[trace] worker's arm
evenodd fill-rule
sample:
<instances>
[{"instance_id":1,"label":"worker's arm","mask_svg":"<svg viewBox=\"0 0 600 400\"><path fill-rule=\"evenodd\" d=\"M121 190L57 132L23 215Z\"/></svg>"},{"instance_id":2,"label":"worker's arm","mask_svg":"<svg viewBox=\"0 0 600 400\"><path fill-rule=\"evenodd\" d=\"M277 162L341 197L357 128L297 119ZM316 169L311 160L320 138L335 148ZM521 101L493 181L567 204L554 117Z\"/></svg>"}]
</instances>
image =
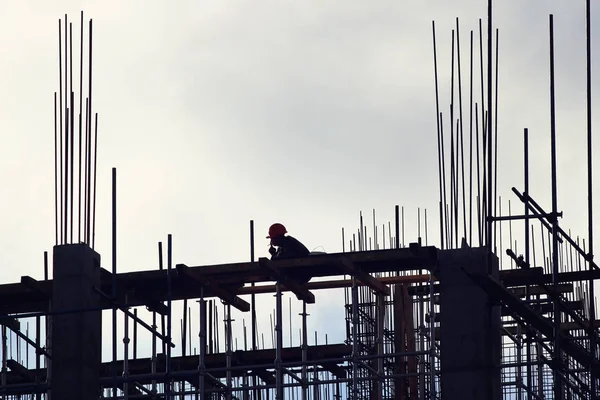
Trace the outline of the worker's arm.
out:
<instances>
[{"instance_id":1,"label":"worker's arm","mask_svg":"<svg viewBox=\"0 0 600 400\"><path fill-rule=\"evenodd\" d=\"M270 246L269 250L268 250L271 255L271 260L274 260L278 258L278 253L277 249L273 246Z\"/></svg>"}]
</instances>

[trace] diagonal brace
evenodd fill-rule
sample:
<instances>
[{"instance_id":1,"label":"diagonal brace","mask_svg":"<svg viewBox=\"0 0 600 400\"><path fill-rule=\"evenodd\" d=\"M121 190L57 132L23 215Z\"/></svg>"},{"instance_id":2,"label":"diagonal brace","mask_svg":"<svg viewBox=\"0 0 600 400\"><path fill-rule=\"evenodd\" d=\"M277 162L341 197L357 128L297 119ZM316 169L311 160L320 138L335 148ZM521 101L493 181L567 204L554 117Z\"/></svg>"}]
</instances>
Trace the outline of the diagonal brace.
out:
<instances>
[{"instance_id":1,"label":"diagonal brace","mask_svg":"<svg viewBox=\"0 0 600 400\"><path fill-rule=\"evenodd\" d=\"M178 264L176 269L179 276L188 278L197 285L205 286L226 303L243 312L247 312L250 311L250 304L241 298L230 292L224 289L217 284L207 280L203 280L194 275L190 274L189 267L183 264Z\"/></svg>"},{"instance_id":2,"label":"diagonal brace","mask_svg":"<svg viewBox=\"0 0 600 400\"><path fill-rule=\"evenodd\" d=\"M340 266L345 273L354 277L364 283L372 289L378 293L388 296L390 295L390 291L389 287L374 277L356 267L351 261L346 258L342 258L340 261Z\"/></svg>"},{"instance_id":3,"label":"diagonal brace","mask_svg":"<svg viewBox=\"0 0 600 400\"><path fill-rule=\"evenodd\" d=\"M312 304L315 303L315 298L313 293L309 291L306 287L286 277L275 265L272 261L266 258L259 258L259 266L268 270L272 276L273 276L281 283L287 288L289 288L299 299L304 301L308 304Z\"/></svg>"}]
</instances>

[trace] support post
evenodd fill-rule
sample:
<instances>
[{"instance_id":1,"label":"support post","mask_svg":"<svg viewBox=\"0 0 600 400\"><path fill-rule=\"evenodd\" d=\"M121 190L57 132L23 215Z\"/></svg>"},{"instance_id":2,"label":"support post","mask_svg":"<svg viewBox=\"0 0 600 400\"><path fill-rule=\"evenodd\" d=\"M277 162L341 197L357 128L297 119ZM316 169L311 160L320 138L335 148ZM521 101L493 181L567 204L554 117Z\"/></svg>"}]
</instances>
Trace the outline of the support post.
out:
<instances>
[{"instance_id":1,"label":"support post","mask_svg":"<svg viewBox=\"0 0 600 400\"><path fill-rule=\"evenodd\" d=\"M200 289L199 312L199 322L200 326L199 337L199 378L198 391L200 395L200 400L205 400L205 379L206 367L205 363L206 343L206 301L204 298L204 288L202 285Z\"/></svg>"},{"instance_id":2,"label":"support post","mask_svg":"<svg viewBox=\"0 0 600 400\"><path fill-rule=\"evenodd\" d=\"M494 304L488 294L471 279L470 275L489 276L485 266L489 266L492 276L497 279L498 271L497 258L484 247L441 251L438 255L438 270L436 274L440 281L441 290L440 297L440 308L441 382L442 398L449 400L474 400L479 399L500 400L502 394L500 365L501 357L501 318L499 305Z\"/></svg>"},{"instance_id":3,"label":"support post","mask_svg":"<svg viewBox=\"0 0 600 400\"><path fill-rule=\"evenodd\" d=\"M351 292L352 300L352 377L350 394L351 392L351 400L357 400L359 391L358 388L358 348L358 324L359 320L358 315L358 302L359 298L357 281L356 277L352 277L353 284Z\"/></svg>"},{"instance_id":4,"label":"support post","mask_svg":"<svg viewBox=\"0 0 600 400\"><path fill-rule=\"evenodd\" d=\"M404 341L405 333L405 323L403 311L403 297L401 293L402 285L394 285L393 305L394 325L394 353L405 353ZM394 377L394 400L405 400L406 398L405 394L406 390L405 377ZM406 373L404 358L401 354L396 354L394 358L395 360L394 375L400 375Z\"/></svg>"},{"instance_id":5,"label":"support post","mask_svg":"<svg viewBox=\"0 0 600 400\"><path fill-rule=\"evenodd\" d=\"M407 357L408 373L412 375L408 378L409 386L409 399L416 398L417 394L417 385L418 381L417 376L417 359L414 353L416 352L415 333L412 298L408 294L407 286L401 284L401 292L403 299L403 311L406 336L406 349L407 353L413 353ZM436 343L433 340L432 343Z\"/></svg>"},{"instance_id":6,"label":"support post","mask_svg":"<svg viewBox=\"0 0 600 400\"><path fill-rule=\"evenodd\" d=\"M307 319L306 302L302 301L303 309L301 316L302 316L302 368L301 372L302 382L302 395L301 400L308 400L308 387L307 364L308 342L307 323Z\"/></svg>"},{"instance_id":7,"label":"support post","mask_svg":"<svg viewBox=\"0 0 600 400\"><path fill-rule=\"evenodd\" d=\"M97 400L100 394L100 384L102 315L100 311L87 311L78 313L54 315L52 319L52 367L51 390L53 398L64 400ZM93 288L100 285L100 256L86 244L70 244L54 246L52 311L93 308L99 309L101 299Z\"/></svg>"},{"instance_id":8,"label":"support post","mask_svg":"<svg viewBox=\"0 0 600 400\"><path fill-rule=\"evenodd\" d=\"M282 310L282 294L279 279L276 284L276 324L275 328L276 336L276 356L275 360L276 380L276 389L275 400L284 400L283 374L282 365L282 354L283 338L282 325L283 321Z\"/></svg>"}]
</instances>

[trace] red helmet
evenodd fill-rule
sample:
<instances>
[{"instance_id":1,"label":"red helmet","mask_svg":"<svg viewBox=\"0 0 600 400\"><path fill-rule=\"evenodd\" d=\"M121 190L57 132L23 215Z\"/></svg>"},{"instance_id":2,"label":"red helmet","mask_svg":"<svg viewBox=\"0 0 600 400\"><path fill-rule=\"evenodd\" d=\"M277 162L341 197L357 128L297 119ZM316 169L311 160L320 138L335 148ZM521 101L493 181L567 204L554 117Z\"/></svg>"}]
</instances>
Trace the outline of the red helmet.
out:
<instances>
[{"instance_id":1,"label":"red helmet","mask_svg":"<svg viewBox=\"0 0 600 400\"><path fill-rule=\"evenodd\" d=\"M268 233L267 239L277 237L287 233L285 226L279 223L274 223L274 224L270 226Z\"/></svg>"}]
</instances>

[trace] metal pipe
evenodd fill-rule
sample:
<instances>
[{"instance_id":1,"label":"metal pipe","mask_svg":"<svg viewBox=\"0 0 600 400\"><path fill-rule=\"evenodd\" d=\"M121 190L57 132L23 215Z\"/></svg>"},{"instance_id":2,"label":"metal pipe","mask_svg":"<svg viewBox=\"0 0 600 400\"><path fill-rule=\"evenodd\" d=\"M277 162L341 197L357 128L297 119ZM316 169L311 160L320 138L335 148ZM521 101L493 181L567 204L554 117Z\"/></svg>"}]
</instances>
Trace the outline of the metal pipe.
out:
<instances>
[{"instance_id":1,"label":"metal pipe","mask_svg":"<svg viewBox=\"0 0 600 400\"><path fill-rule=\"evenodd\" d=\"M129 348L130 339L129 338L129 318L126 312L124 315L124 332L123 343L124 347L123 366L123 370L122 375L125 379L123 386L124 398L127 400L129 395L129 384L126 378L129 376L128 370ZM128 293L125 296L127 302Z\"/></svg>"},{"instance_id":2,"label":"metal pipe","mask_svg":"<svg viewBox=\"0 0 600 400\"><path fill-rule=\"evenodd\" d=\"M167 335L168 341L171 341L172 331L172 235L168 233L167 256L167 306L168 310L167 319ZM167 346L166 363L166 371L165 394L168 400L172 390L171 383L171 346Z\"/></svg>"},{"instance_id":3,"label":"metal pipe","mask_svg":"<svg viewBox=\"0 0 600 400\"><path fill-rule=\"evenodd\" d=\"M377 306L377 355L384 355L384 334L385 310L386 312L385 304L385 300L382 294L377 294L376 298ZM384 363L384 359L381 357L377 359L377 373L381 376L385 376ZM378 386L376 396L376 398L380 400L383 399L383 382L378 380Z\"/></svg>"},{"instance_id":4,"label":"metal pipe","mask_svg":"<svg viewBox=\"0 0 600 400\"><path fill-rule=\"evenodd\" d=\"M204 286L201 286L200 289L199 312L200 312L199 319L200 319L199 346L199 367L198 376L199 382L198 389L200 396L200 400L205 400L205 380L206 368L205 364L206 342L206 301L204 298Z\"/></svg>"},{"instance_id":5,"label":"metal pipe","mask_svg":"<svg viewBox=\"0 0 600 400\"><path fill-rule=\"evenodd\" d=\"M133 327L133 360L137 359L137 323L136 323L138 319L137 314L137 308L134 308L134 310L133 314L135 318L134 320Z\"/></svg>"},{"instance_id":6,"label":"metal pipe","mask_svg":"<svg viewBox=\"0 0 600 400\"><path fill-rule=\"evenodd\" d=\"M302 388L302 400L308 400L308 384L307 367L305 363L307 362L308 343L307 320L306 302L303 300L302 321L302 362L303 362L301 375L303 383Z\"/></svg>"},{"instance_id":7,"label":"metal pipe","mask_svg":"<svg viewBox=\"0 0 600 400\"><path fill-rule=\"evenodd\" d=\"M37 316L36 319L36 348L40 349L41 341L41 317ZM41 368L41 361L40 352L36 351L36 375L35 379L36 385L40 385L40 377L38 372ZM36 400L41 400L41 393L36 393Z\"/></svg>"},{"instance_id":8,"label":"metal pipe","mask_svg":"<svg viewBox=\"0 0 600 400\"><path fill-rule=\"evenodd\" d=\"M181 354L185 357L186 353L186 346L187 318L187 299L184 299L183 304L183 318L182 325L181 329L182 329L181 339L182 343L182 350ZM180 384L184 387L185 383L183 380ZM180 400L184 400L183 396Z\"/></svg>"},{"instance_id":9,"label":"metal pipe","mask_svg":"<svg viewBox=\"0 0 600 400\"><path fill-rule=\"evenodd\" d=\"M352 381L350 391L351 395L350 400L358 400L359 389L358 388L358 338L358 321L359 323L358 314L358 286L356 281L356 277L352 277L353 284L351 292L352 294L352 324L353 328L352 335ZM398 234L397 237L396 245L399 246ZM396 210L398 210L398 206L396 206ZM396 226L398 231L398 223ZM398 215L397 211L395 215Z\"/></svg>"},{"instance_id":10,"label":"metal pipe","mask_svg":"<svg viewBox=\"0 0 600 400\"><path fill-rule=\"evenodd\" d=\"M283 332L282 331L282 296L280 280L277 278L276 287L276 323L275 327L276 337L276 356L275 361L276 383L276 389L275 400L284 400L283 382L282 359Z\"/></svg>"},{"instance_id":11,"label":"metal pipe","mask_svg":"<svg viewBox=\"0 0 600 400\"><path fill-rule=\"evenodd\" d=\"M157 326L156 313L154 310L152 313L152 340L151 371L152 374L156 374L157 360ZM156 399L157 391L157 381L152 379L152 390L151 388L152 399Z\"/></svg>"},{"instance_id":12,"label":"metal pipe","mask_svg":"<svg viewBox=\"0 0 600 400\"><path fill-rule=\"evenodd\" d=\"M117 310L116 302L117 296L117 214L117 185L117 173L116 168L112 167L112 223L111 227L112 231L112 249L112 274L111 278L112 290L112 297L115 302L112 308L112 351L113 373L114 382L113 384L112 395L115 399L117 395L117 387L116 383L117 375Z\"/></svg>"},{"instance_id":13,"label":"metal pipe","mask_svg":"<svg viewBox=\"0 0 600 400\"><path fill-rule=\"evenodd\" d=\"M228 304L226 307L227 316L226 317L226 339L225 337L226 345L226 364L228 368L226 375L226 383L228 390L226 396L227 400L231 400L232 394L232 378L231 374L232 356L232 337L231 310L231 306Z\"/></svg>"}]
</instances>

